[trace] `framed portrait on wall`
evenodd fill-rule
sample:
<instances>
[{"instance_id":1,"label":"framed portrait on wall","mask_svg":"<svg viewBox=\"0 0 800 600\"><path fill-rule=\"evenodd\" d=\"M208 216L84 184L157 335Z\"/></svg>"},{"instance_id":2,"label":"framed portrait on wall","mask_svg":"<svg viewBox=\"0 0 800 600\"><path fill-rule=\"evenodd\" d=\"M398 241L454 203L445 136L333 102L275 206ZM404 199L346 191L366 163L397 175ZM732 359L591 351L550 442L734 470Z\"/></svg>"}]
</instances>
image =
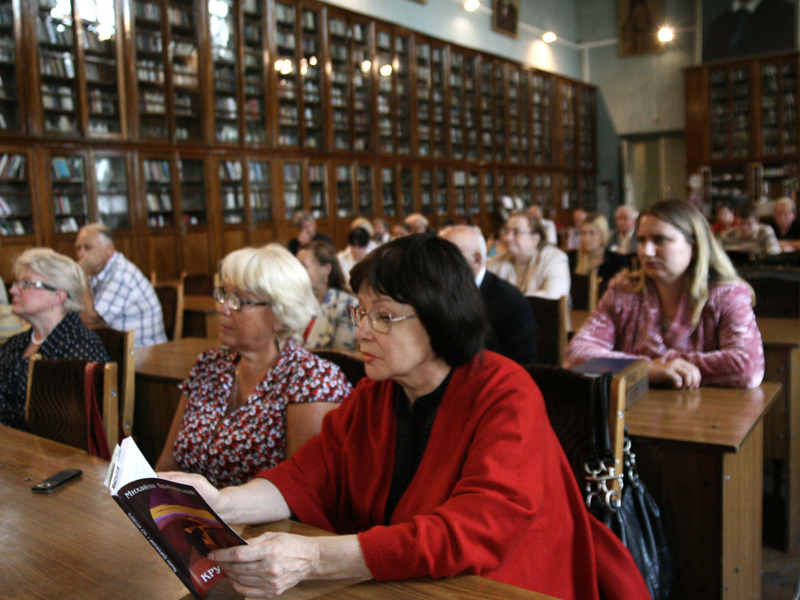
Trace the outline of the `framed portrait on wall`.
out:
<instances>
[{"instance_id":1,"label":"framed portrait on wall","mask_svg":"<svg viewBox=\"0 0 800 600\"><path fill-rule=\"evenodd\" d=\"M660 52L663 48L657 37L659 28L663 20L662 0L618 0L617 7L619 50L620 57L648 54Z\"/></svg>"},{"instance_id":2,"label":"framed portrait on wall","mask_svg":"<svg viewBox=\"0 0 800 600\"><path fill-rule=\"evenodd\" d=\"M513 37L517 37L519 20L519 0L494 0L492 23L493 30Z\"/></svg>"},{"instance_id":3,"label":"framed portrait on wall","mask_svg":"<svg viewBox=\"0 0 800 600\"><path fill-rule=\"evenodd\" d=\"M734 3L729 0L702 0L702 58L703 62L744 57L793 50L797 49L797 0L738 0Z\"/></svg>"}]
</instances>

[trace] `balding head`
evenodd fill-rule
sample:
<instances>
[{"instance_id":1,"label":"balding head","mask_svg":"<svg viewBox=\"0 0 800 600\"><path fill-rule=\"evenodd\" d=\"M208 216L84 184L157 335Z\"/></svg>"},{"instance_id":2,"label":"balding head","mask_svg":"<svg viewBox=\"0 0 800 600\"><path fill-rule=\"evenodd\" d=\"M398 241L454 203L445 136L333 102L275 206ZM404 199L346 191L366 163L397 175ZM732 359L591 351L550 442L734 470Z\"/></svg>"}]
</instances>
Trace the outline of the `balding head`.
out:
<instances>
[{"instance_id":1,"label":"balding head","mask_svg":"<svg viewBox=\"0 0 800 600\"><path fill-rule=\"evenodd\" d=\"M89 277L94 276L100 273L114 254L115 250L112 231L105 225L100 223L92 223L81 228L76 239L75 248L79 263Z\"/></svg>"},{"instance_id":2,"label":"balding head","mask_svg":"<svg viewBox=\"0 0 800 600\"><path fill-rule=\"evenodd\" d=\"M474 274L477 275L486 264L487 250L486 242L479 228L467 225L456 225L446 228L438 235L449 241L458 247L467 261Z\"/></svg>"},{"instance_id":3,"label":"balding head","mask_svg":"<svg viewBox=\"0 0 800 600\"><path fill-rule=\"evenodd\" d=\"M412 233L426 233L429 223L427 219L422 214L416 213L407 216L405 220L406 226L407 224Z\"/></svg>"}]
</instances>

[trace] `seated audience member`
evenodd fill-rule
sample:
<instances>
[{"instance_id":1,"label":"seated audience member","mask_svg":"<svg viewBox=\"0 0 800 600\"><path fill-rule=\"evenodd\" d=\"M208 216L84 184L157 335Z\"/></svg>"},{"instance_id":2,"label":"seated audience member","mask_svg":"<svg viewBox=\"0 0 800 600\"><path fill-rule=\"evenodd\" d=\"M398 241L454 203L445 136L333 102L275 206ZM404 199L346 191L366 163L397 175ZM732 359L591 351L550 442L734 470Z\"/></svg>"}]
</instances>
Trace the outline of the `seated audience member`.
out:
<instances>
[{"instance_id":1,"label":"seated audience member","mask_svg":"<svg viewBox=\"0 0 800 600\"><path fill-rule=\"evenodd\" d=\"M405 223L412 234L425 233L430 231L428 219L419 213L415 213L408 215L405 219Z\"/></svg>"},{"instance_id":2,"label":"seated audience member","mask_svg":"<svg viewBox=\"0 0 800 600\"><path fill-rule=\"evenodd\" d=\"M720 238L725 250L744 252L756 257L778 254L782 251L773 230L769 225L760 224L758 214L754 204L743 204L738 207L736 211L738 223L736 227L722 234Z\"/></svg>"},{"instance_id":3,"label":"seated audience member","mask_svg":"<svg viewBox=\"0 0 800 600\"><path fill-rule=\"evenodd\" d=\"M313 241L322 241L334 245L333 240L327 235L316 231L316 222L314 217L311 213L303 211L299 211L294 214L293 223L298 232L295 238L289 241L287 246L290 252L296 256L300 248Z\"/></svg>"},{"instance_id":4,"label":"seated audience member","mask_svg":"<svg viewBox=\"0 0 800 600\"><path fill-rule=\"evenodd\" d=\"M636 254L637 249L636 223L638 216L638 211L630 206L624 205L617 208L615 212L615 220L617 229L612 235L609 241L609 248L611 252L622 255Z\"/></svg>"},{"instance_id":5,"label":"seated audience member","mask_svg":"<svg viewBox=\"0 0 800 600\"><path fill-rule=\"evenodd\" d=\"M774 232L781 248L784 252L789 251L794 251L800 248L800 223L797 219L796 207L794 201L789 198L784 197L776 201L774 208Z\"/></svg>"},{"instance_id":6,"label":"seated audience member","mask_svg":"<svg viewBox=\"0 0 800 600\"><path fill-rule=\"evenodd\" d=\"M396 239L410 235L412 232L409 226L403 221L401 221L392 226L391 231L391 238Z\"/></svg>"},{"instance_id":7,"label":"seated audience member","mask_svg":"<svg viewBox=\"0 0 800 600\"><path fill-rule=\"evenodd\" d=\"M503 231L503 239L507 248L505 252L492 258L487 265L488 270L515 286L526 296L536 296L553 299L569 295L570 285L570 275L567 255L556 247L548 243L545 230L541 222L527 212L518 212L511 215Z\"/></svg>"},{"instance_id":8,"label":"seated audience member","mask_svg":"<svg viewBox=\"0 0 800 600\"><path fill-rule=\"evenodd\" d=\"M323 417L349 395L351 387L338 367L301 347L296 341L318 309L308 275L296 258L280 245L272 244L263 248L244 248L227 255L220 265L221 287L214 290L219 312L221 347L202 353L181 387L182 394L165 445L157 464L157 469L174 469L201 474L215 485L234 485L246 482L264 468L270 468L290 457L310 438L319 432Z\"/></svg>"},{"instance_id":9,"label":"seated audience member","mask_svg":"<svg viewBox=\"0 0 800 600\"><path fill-rule=\"evenodd\" d=\"M26 429L24 417L25 409L29 358L37 352L44 359L79 359L104 362L111 360L98 336L86 327L80 319L83 304L82 299L86 283L83 271L74 260L45 248L33 248L25 251L16 259L13 269L15 280L11 288L13 314L30 324L31 328L8 339L0 349L0 424L20 429Z\"/></svg>"},{"instance_id":10,"label":"seated audience member","mask_svg":"<svg viewBox=\"0 0 800 600\"><path fill-rule=\"evenodd\" d=\"M628 262L625 256L609 251L608 244L611 234L607 219L601 213L590 213L581 224L580 245L578 251L569 253L571 272L580 275L588 275L592 271L596 272L599 278L606 282L610 281L618 272L628 267Z\"/></svg>"},{"instance_id":11,"label":"seated audience member","mask_svg":"<svg viewBox=\"0 0 800 600\"><path fill-rule=\"evenodd\" d=\"M457 225L442 230L439 235L457 246L464 256L472 271L486 307L492 334L488 341L487 348L508 357L522 365L535 364L537 356L536 337L536 321L530 304L517 288L486 270L487 252L486 242L481 232L476 226Z\"/></svg>"},{"instance_id":12,"label":"seated audience member","mask_svg":"<svg viewBox=\"0 0 800 600\"><path fill-rule=\"evenodd\" d=\"M649 383L687 389L705 385L753 388L760 384L764 374L764 356L761 338L752 309L753 291L737 274L729 259L714 237L706 220L696 207L685 201L669 200L656 203L644 210L638 226L638 256L643 268L639 271L614 280L593 313L570 342L565 359L565 367L571 368L592 357L641 357L650 361Z\"/></svg>"},{"instance_id":13,"label":"seated audience member","mask_svg":"<svg viewBox=\"0 0 800 600\"><path fill-rule=\"evenodd\" d=\"M368 254L371 241L370 236L367 230L361 227L357 227L351 230L348 236L348 248L338 253L338 258L346 284L349 288L349 278L350 270Z\"/></svg>"},{"instance_id":14,"label":"seated audience member","mask_svg":"<svg viewBox=\"0 0 800 600\"><path fill-rule=\"evenodd\" d=\"M581 226L585 220L588 214L584 209L575 209L572 214L573 226L569 227L567 231L566 243L565 245L567 250L577 250L580 245Z\"/></svg>"},{"instance_id":15,"label":"seated audience member","mask_svg":"<svg viewBox=\"0 0 800 600\"><path fill-rule=\"evenodd\" d=\"M544 228L546 233L546 240L551 244L558 247L558 238L556 225L554 221L545 217L541 205L537 204L532 204L529 209L529 213L540 221Z\"/></svg>"},{"instance_id":16,"label":"seated audience member","mask_svg":"<svg viewBox=\"0 0 800 600\"><path fill-rule=\"evenodd\" d=\"M374 240L374 228L372 223L366 217L358 217L352 221L350 225L350 230L360 227L366 230L369 235L369 241L367 247L367 253L369 253L379 245Z\"/></svg>"},{"instance_id":17,"label":"seated audience member","mask_svg":"<svg viewBox=\"0 0 800 600\"><path fill-rule=\"evenodd\" d=\"M312 242L299 251L298 259L309 274L314 294L320 305L320 314L308 324L305 330L305 347L309 349L325 348L355 350L355 328L350 321L347 311L348 306L357 304L357 300L345 290L346 284L334 247L324 242Z\"/></svg>"},{"instance_id":18,"label":"seated audience member","mask_svg":"<svg viewBox=\"0 0 800 600\"><path fill-rule=\"evenodd\" d=\"M163 477L191 483L228 523L263 523L291 517L338 534L324 538L277 533L250 540L246 546L213 551L209 556L231 578L235 591L251 596L277 595L306 579L372 578L383 581L425 577L442 578L469 572L567 600L638 600L650 597L630 554L610 529L589 514L564 453L550 425L541 394L526 371L509 359L482 349L488 325L474 277L457 247L434 235L413 235L384 244L355 267L351 277L361 305L351 310L368 375L339 409L327 414L321 431L289 460L261 473L246 485L217 490L200 476L167 472Z\"/></svg>"},{"instance_id":19,"label":"seated audience member","mask_svg":"<svg viewBox=\"0 0 800 600\"><path fill-rule=\"evenodd\" d=\"M713 233L718 237L727 231L733 228L737 225L734 212L730 202L722 200L715 203L715 220L712 229Z\"/></svg>"},{"instance_id":20,"label":"seated audience member","mask_svg":"<svg viewBox=\"0 0 800 600\"><path fill-rule=\"evenodd\" d=\"M84 308L81 318L89 326L105 323L113 329L120 331L134 330L135 347L150 346L167 342L161 304L149 279L132 263L116 250L111 230L103 224L94 223L85 226L79 231L75 245L79 263L88 277L88 288L84 296Z\"/></svg>"},{"instance_id":21,"label":"seated audience member","mask_svg":"<svg viewBox=\"0 0 800 600\"><path fill-rule=\"evenodd\" d=\"M388 223L383 218L375 218L372 223L374 232L373 241L378 245L388 242L391 238Z\"/></svg>"}]
</instances>

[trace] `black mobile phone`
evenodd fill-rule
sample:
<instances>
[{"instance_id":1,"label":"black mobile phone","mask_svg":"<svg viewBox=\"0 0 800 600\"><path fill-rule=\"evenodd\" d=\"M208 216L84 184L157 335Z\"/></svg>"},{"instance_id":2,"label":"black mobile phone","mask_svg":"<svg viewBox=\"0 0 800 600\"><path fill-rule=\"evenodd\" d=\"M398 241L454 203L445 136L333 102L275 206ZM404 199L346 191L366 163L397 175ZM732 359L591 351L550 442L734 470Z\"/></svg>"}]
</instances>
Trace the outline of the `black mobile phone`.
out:
<instances>
[{"instance_id":1,"label":"black mobile phone","mask_svg":"<svg viewBox=\"0 0 800 600\"><path fill-rule=\"evenodd\" d=\"M82 475L82 471L79 469L67 469L57 473L37 484L31 488L34 493L50 493L62 486L64 484Z\"/></svg>"}]
</instances>

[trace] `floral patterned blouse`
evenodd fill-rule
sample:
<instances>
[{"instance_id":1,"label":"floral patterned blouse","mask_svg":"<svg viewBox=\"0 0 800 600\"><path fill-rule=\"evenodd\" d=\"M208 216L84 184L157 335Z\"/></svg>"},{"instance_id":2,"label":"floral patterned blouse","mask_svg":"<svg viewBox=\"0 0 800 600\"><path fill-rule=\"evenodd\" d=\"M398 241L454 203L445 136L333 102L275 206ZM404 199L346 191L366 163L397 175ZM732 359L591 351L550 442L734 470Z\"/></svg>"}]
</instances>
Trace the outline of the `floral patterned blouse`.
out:
<instances>
[{"instance_id":1,"label":"floral patterned blouse","mask_svg":"<svg viewBox=\"0 0 800 600\"><path fill-rule=\"evenodd\" d=\"M663 324L658 294L651 285L645 293L631 291L630 281L622 275L613 280L595 310L570 342L564 361L565 368L571 368L593 357L638 357L650 360L663 357L667 360L681 358L697 366L701 373L701 385L750 388L758 387L763 379L765 367L762 339L755 320L749 287L740 282L723 282L712 287L698 324L694 328L691 324L692 305L685 296L673 321Z\"/></svg>"},{"instance_id":2,"label":"floral patterned blouse","mask_svg":"<svg viewBox=\"0 0 800 600\"><path fill-rule=\"evenodd\" d=\"M213 349L201 354L187 378L179 387L188 399L186 411L175 442L174 457L183 471L203 474L216 487L243 484L263 469L273 467L285 459L285 426L286 408L289 403L310 402L342 402L353 389L337 366L307 351L290 340L274 367L269 371L243 406L224 418L240 355L229 349Z\"/></svg>"}]
</instances>

